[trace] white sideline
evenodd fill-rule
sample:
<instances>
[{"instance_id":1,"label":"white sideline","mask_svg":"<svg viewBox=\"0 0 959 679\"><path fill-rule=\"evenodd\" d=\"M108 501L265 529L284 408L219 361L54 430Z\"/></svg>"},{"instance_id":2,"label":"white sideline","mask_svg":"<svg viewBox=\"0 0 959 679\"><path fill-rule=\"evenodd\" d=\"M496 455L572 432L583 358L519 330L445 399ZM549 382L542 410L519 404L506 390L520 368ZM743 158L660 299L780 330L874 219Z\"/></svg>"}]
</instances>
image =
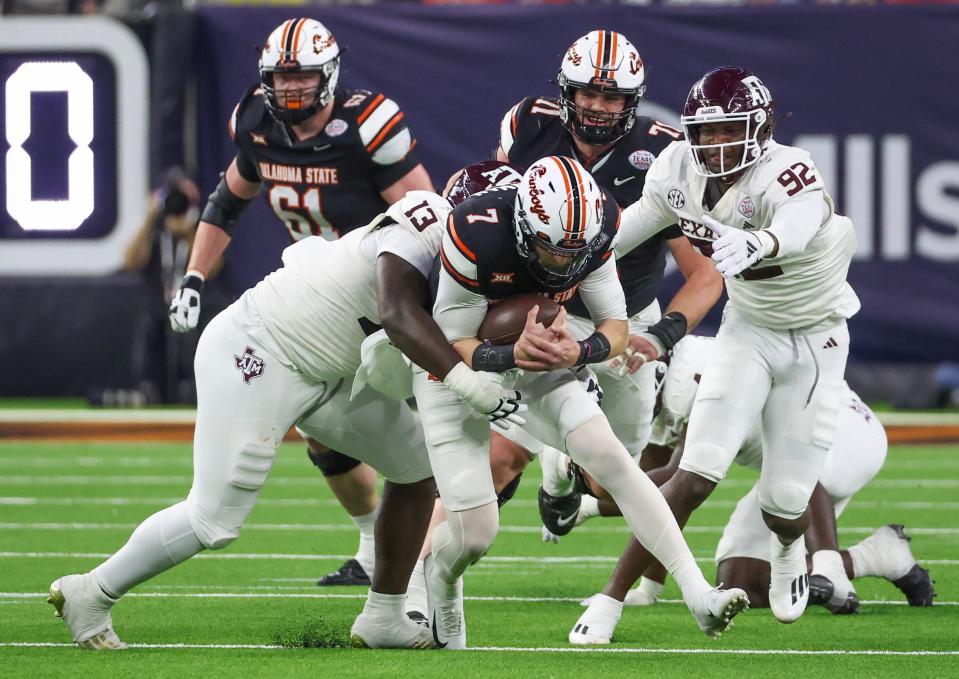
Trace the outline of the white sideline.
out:
<instances>
[{"instance_id":1,"label":"white sideline","mask_svg":"<svg viewBox=\"0 0 959 679\"><path fill-rule=\"evenodd\" d=\"M123 598L184 598L207 599L259 599L263 598L276 599L366 599L367 595L365 591L347 594L275 592L133 592L126 594ZM465 601L489 602L558 603L580 603L584 597L533 597L511 596L465 596ZM19 600L38 599L34 603L38 603L48 596L49 592L0 592L0 599ZM907 606L908 602L901 600L861 600L862 605L893 606ZM659 599L656 603L671 604L686 604L680 599ZM958 606L959 601L936 601L934 606Z\"/></svg>"},{"instance_id":2,"label":"white sideline","mask_svg":"<svg viewBox=\"0 0 959 679\"><path fill-rule=\"evenodd\" d=\"M341 560L351 558L353 555L259 553L204 552L192 558L198 559L261 560ZM551 557L529 556L485 556L481 563L526 563L549 564L594 563L616 563L620 557L614 556L557 556ZM107 553L83 552L7 552L0 552L0 558L79 558L102 559L109 558L113 554ZM920 560L920 564L935 565L958 565L959 560ZM699 557L695 560L705 563L713 561L712 557Z\"/></svg>"},{"instance_id":3,"label":"white sideline","mask_svg":"<svg viewBox=\"0 0 959 679\"><path fill-rule=\"evenodd\" d=\"M110 505L159 506L171 505L182 501L184 497L151 497L139 498L117 497L75 497L0 496L0 506L106 506ZM857 500L847 510L856 509L938 510L943 511L952 511L959 510L959 502L899 501L877 501ZM323 507L341 507L337 499L301 498L262 498L257 501L258 506ZM738 504L738 500L707 500L702 508L731 509ZM537 501L533 499L514 498L509 502L509 507L537 507Z\"/></svg>"},{"instance_id":4,"label":"white sideline","mask_svg":"<svg viewBox=\"0 0 959 679\"><path fill-rule=\"evenodd\" d=\"M465 650L476 652L537 653L598 653L631 654L730 655L739 655L846 656L959 656L959 650L940 651L924 650L899 651L893 650L850 650L828 649L814 650L790 649L655 648L540 647L473 647ZM219 650L246 649L279 650L298 650L276 645L264 644L158 644L132 643L128 647L135 649L186 649ZM75 644L69 643L41 642L0 642L0 647L43 648L75 648Z\"/></svg>"},{"instance_id":5,"label":"white sideline","mask_svg":"<svg viewBox=\"0 0 959 679\"><path fill-rule=\"evenodd\" d=\"M55 522L0 522L0 530L134 530L138 523ZM351 524L294 523L251 523L244 526L245 531L308 531L312 532L343 531L356 532L356 527ZM906 531L910 534L944 536L959 535L959 528L929 528L909 526ZM540 534L543 526L502 525L498 531L502 533L519 533ZM590 524L589 533L629 533L629 527L624 525L604 526ZM683 532L694 534L721 534L726 526L687 526ZM877 527L849 527L843 526L840 530L845 533L871 534Z\"/></svg>"}]
</instances>

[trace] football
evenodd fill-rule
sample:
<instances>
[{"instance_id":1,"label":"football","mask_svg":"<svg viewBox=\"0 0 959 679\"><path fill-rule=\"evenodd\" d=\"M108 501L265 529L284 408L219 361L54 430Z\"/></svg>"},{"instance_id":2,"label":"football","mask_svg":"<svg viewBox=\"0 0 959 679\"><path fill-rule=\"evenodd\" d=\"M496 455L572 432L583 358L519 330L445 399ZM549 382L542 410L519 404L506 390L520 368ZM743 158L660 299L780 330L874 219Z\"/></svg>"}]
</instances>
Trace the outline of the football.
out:
<instances>
[{"instance_id":1,"label":"football","mask_svg":"<svg viewBox=\"0 0 959 679\"><path fill-rule=\"evenodd\" d=\"M560 305L547 297L531 293L506 297L491 305L479 330L479 339L488 340L495 345L509 344L517 341L525 325L527 315L533 306L540 305L536 321L548 327L554 320L560 309Z\"/></svg>"}]
</instances>

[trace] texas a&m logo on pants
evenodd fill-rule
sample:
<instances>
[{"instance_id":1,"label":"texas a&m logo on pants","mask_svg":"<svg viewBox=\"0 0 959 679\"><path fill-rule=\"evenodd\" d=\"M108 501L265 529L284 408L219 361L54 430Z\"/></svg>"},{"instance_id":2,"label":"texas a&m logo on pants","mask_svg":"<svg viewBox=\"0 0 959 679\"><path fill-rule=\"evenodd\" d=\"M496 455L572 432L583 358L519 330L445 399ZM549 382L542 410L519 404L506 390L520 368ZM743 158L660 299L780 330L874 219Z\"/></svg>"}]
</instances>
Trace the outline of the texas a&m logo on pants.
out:
<instances>
[{"instance_id":1,"label":"texas a&m logo on pants","mask_svg":"<svg viewBox=\"0 0 959 679\"><path fill-rule=\"evenodd\" d=\"M247 346L243 355L241 356L234 355L236 368L242 372L245 383L249 384L252 379L262 375L265 365L263 359L255 355L255 350L251 347Z\"/></svg>"}]
</instances>

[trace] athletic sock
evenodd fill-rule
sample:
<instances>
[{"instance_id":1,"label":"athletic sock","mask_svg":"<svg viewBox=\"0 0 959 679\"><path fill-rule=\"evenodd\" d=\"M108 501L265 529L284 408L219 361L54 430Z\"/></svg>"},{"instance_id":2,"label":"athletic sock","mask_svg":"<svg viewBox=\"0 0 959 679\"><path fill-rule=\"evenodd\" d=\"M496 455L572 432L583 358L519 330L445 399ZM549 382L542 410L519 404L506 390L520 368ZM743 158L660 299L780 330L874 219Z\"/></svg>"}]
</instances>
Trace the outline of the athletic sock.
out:
<instances>
[{"instance_id":1,"label":"athletic sock","mask_svg":"<svg viewBox=\"0 0 959 679\"><path fill-rule=\"evenodd\" d=\"M407 594L406 611L417 611L426 615L428 614L428 603L423 559L418 559L413 569L407 590Z\"/></svg>"},{"instance_id":2,"label":"athletic sock","mask_svg":"<svg viewBox=\"0 0 959 679\"><path fill-rule=\"evenodd\" d=\"M374 529L376 518L378 514L378 508L364 515L358 516L350 516L353 522L359 530L360 536L358 549L354 558L359 562L368 576L372 579L373 575L375 560L375 550Z\"/></svg>"}]
</instances>

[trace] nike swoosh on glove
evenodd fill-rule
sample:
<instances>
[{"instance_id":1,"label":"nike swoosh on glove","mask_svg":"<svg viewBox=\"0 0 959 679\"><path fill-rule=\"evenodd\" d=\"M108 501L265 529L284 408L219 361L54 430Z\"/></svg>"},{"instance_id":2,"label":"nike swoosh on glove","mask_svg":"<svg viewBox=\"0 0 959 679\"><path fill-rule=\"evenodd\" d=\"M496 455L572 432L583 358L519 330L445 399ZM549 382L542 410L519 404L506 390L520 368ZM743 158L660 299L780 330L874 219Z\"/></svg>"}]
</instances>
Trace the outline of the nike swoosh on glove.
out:
<instances>
[{"instance_id":1,"label":"nike swoosh on glove","mask_svg":"<svg viewBox=\"0 0 959 679\"><path fill-rule=\"evenodd\" d=\"M704 216L703 223L718 234L719 238L713 242L713 250L712 259L717 270L726 278L732 278L761 260L772 249L767 246L766 239L760 237L760 233L741 230L721 223L709 216Z\"/></svg>"}]
</instances>

